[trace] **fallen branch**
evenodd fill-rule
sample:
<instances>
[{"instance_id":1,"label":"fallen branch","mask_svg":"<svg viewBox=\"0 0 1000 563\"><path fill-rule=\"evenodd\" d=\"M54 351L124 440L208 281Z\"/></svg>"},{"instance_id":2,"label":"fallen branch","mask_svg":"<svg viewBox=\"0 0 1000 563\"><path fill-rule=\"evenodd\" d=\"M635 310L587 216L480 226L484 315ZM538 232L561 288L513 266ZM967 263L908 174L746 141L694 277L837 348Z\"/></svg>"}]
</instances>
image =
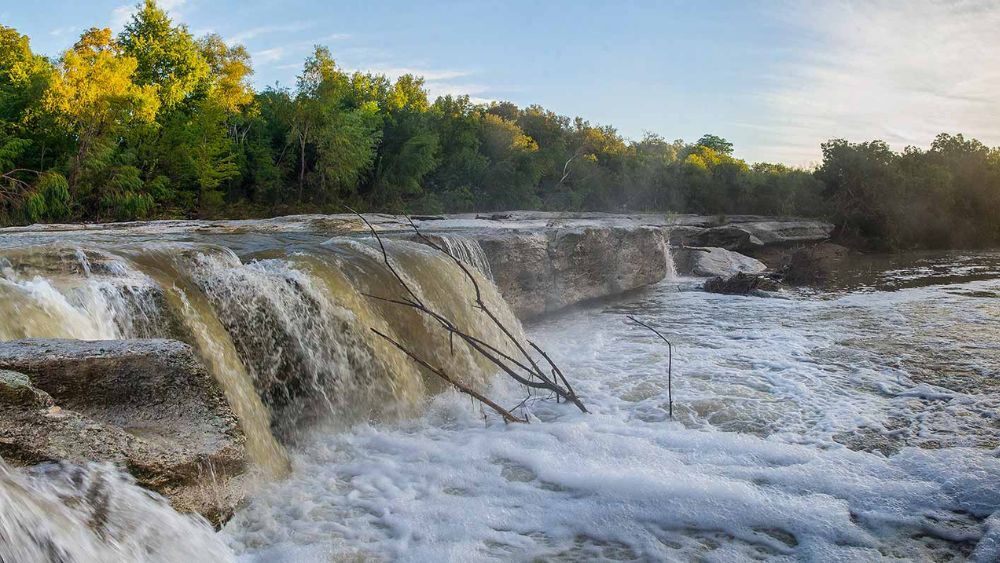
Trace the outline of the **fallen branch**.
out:
<instances>
[{"instance_id":1,"label":"fallen branch","mask_svg":"<svg viewBox=\"0 0 1000 563\"><path fill-rule=\"evenodd\" d=\"M467 265L421 233L409 217L406 218L416 234L424 243L451 258L471 283L475 292L475 307L484 313L517 351L518 359L499 349L497 345L490 344L458 328L450 319L427 306L396 269L389 257L384 243L374 226L361 214L351 209L365 224L379 245L384 263L406 294L399 299L367 294L367 297L411 308L434 319L447 332L453 349L453 340L457 337L511 378L530 389L540 389L552 392L556 398L572 402L583 412L588 412L562 373L552 360L535 343L528 343L544 357L549 366L551 374L547 374L512 332L486 304L478 281ZM400 344L393 343L411 358L441 377L441 373L435 371ZM479 394L474 396L495 410L499 409L512 417L511 413ZM527 419L516 419L520 422L527 422Z\"/></svg>"},{"instance_id":2,"label":"fallen branch","mask_svg":"<svg viewBox=\"0 0 1000 563\"><path fill-rule=\"evenodd\" d=\"M528 423L527 417L523 419L516 416L491 400L455 379L451 378L447 373L440 369L435 367L418 357L407 349L397 341L373 327L370 329L376 334L386 340L413 360L453 386L458 390L463 393L471 396L492 409L503 417L506 422Z\"/></svg>"},{"instance_id":3,"label":"fallen branch","mask_svg":"<svg viewBox=\"0 0 1000 563\"><path fill-rule=\"evenodd\" d=\"M672 343L653 327L639 320L631 315L626 315L626 318L643 327L651 331L667 344L668 348L668 401L669 417L673 419L672 382Z\"/></svg>"}]
</instances>

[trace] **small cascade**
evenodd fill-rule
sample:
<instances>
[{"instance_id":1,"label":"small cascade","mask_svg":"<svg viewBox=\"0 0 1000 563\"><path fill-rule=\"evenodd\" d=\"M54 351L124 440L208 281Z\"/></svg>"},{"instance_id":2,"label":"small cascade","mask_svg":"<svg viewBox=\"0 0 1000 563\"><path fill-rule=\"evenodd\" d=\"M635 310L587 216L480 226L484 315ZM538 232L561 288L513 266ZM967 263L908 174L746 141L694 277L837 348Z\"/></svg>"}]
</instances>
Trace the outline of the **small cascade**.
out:
<instances>
[{"instance_id":1,"label":"small cascade","mask_svg":"<svg viewBox=\"0 0 1000 563\"><path fill-rule=\"evenodd\" d=\"M676 267L671 248L668 240L664 240L663 245L663 251L666 268L666 274L664 279L669 281L678 279Z\"/></svg>"},{"instance_id":2,"label":"small cascade","mask_svg":"<svg viewBox=\"0 0 1000 563\"><path fill-rule=\"evenodd\" d=\"M473 238L457 235L443 235L439 237L443 247L450 255L474 267L488 279L492 281L494 279L489 261L479 242Z\"/></svg>"},{"instance_id":3,"label":"small cascade","mask_svg":"<svg viewBox=\"0 0 1000 563\"><path fill-rule=\"evenodd\" d=\"M174 511L165 500L137 486L130 478L109 467L97 465L78 467L66 465L48 465L25 472L12 469L0 459L0 562L42 563L55 561L67 563L106 562L233 561L233 555L207 522L199 518L181 515Z\"/></svg>"},{"instance_id":4,"label":"small cascade","mask_svg":"<svg viewBox=\"0 0 1000 563\"><path fill-rule=\"evenodd\" d=\"M0 258L0 315L11 321L0 324L0 340L36 337L56 337L92 340L151 337L166 330L161 308L156 298L157 292L151 280L140 272L130 270L119 260L106 254L86 253L79 249L71 251L48 247L28 249Z\"/></svg>"}]
</instances>

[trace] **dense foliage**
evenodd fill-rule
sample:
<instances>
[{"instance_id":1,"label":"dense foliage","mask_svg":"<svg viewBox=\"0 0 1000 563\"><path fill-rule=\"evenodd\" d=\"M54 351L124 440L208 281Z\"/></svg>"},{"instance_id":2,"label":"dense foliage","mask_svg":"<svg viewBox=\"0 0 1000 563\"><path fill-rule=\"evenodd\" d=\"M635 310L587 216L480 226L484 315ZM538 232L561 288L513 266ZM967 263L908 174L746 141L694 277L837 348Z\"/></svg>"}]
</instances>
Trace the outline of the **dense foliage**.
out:
<instances>
[{"instance_id":1,"label":"dense foliage","mask_svg":"<svg viewBox=\"0 0 1000 563\"><path fill-rule=\"evenodd\" d=\"M312 211L343 211L345 205L362 210L448 212L523 209L692 212L707 214L748 213L823 216L836 220L842 234L863 243L897 247L996 244L1000 241L1000 151L958 136L940 135L928 152L912 148L897 154L880 141L854 145L837 139L823 145L823 164L814 171L773 164L750 164L732 156L732 143L710 134L691 144L650 134L638 141L626 140L612 128L564 117L537 106L520 108L508 102L475 105L469 98L448 96L429 101L422 79L408 74L393 80L381 75L341 70L326 47L317 46L305 63L294 89L272 87L256 93L250 86L251 62L246 50L215 35L195 39L184 25L175 24L152 0L146 0L119 36L106 29L90 29L56 61L32 53L27 37L0 25L0 223L82 220L121 220L163 217L253 216Z\"/></svg>"}]
</instances>

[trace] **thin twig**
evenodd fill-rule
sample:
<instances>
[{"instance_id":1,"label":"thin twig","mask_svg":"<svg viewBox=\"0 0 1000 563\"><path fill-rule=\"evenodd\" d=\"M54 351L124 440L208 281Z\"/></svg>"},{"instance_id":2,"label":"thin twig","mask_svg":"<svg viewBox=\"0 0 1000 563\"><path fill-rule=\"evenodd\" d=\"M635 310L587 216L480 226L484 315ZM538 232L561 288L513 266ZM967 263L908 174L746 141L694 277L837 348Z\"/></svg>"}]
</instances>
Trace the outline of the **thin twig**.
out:
<instances>
[{"instance_id":1,"label":"thin twig","mask_svg":"<svg viewBox=\"0 0 1000 563\"><path fill-rule=\"evenodd\" d=\"M483 395L479 393L457 380L451 377L441 369L437 368L420 358L410 351L397 341L373 327L370 329L376 334L386 340L413 360L453 386L461 392L469 395L492 409L502 416L506 422L527 423L527 418L521 419Z\"/></svg>"},{"instance_id":2,"label":"thin twig","mask_svg":"<svg viewBox=\"0 0 1000 563\"><path fill-rule=\"evenodd\" d=\"M639 320L631 315L626 315L626 318L646 328L651 331L667 344L668 348L668 402L669 416L672 420L673 416L672 385L672 343L657 330L651 326Z\"/></svg>"}]
</instances>

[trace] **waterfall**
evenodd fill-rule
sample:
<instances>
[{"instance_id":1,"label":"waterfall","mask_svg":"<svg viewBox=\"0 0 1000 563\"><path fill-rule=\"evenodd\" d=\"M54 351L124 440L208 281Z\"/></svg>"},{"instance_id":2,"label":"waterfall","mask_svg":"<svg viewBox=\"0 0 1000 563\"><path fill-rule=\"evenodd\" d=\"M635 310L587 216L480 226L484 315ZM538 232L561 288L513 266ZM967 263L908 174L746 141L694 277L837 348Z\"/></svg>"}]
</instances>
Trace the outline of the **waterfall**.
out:
<instances>
[{"instance_id":1,"label":"waterfall","mask_svg":"<svg viewBox=\"0 0 1000 563\"><path fill-rule=\"evenodd\" d=\"M668 237L664 237L663 246L663 251L666 268L666 273L664 279L669 281L672 280L676 280L678 276L674 259L672 255L672 250L669 242Z\"/></svg>"},{"instance_id":2,"label":"waterfall","mask_svg":"<svg viewBox=\"0 0 1000 563\"><path fill-rule=\"evenodd\" d=\"M61 337L92 339L159 337L180 339L193 346L221 387L247 435L249 457L265 476L281 475L289 465L281 442L294 441L301 429L321 423L340 423L413 414L431 393L443 390L443 383L373 332L372 328L387 334L427 361L472 387L485 388L496 368L461 341L452 341L436 321L408 307L382 300L403 298L404 290L386 268L379 248L373 240L342 238L288 250L277 248L241 256L223 246L203 243L167 242L87 248L53 246L1 251L0 338ZM474 304L475 292L465 273L449 257L430 247L410 241L388 240L384 242L391 261L420 299L468 332L512 355L516 354L501 333ZM446 248L475 267L472 271L490 308L523 339L519 323L488 278L489 265L477 243L453 239Z\"/></svg>"},{"instance_id":3,"label":"waterfall","mask_svg":"<svg viewBox=\"0 0 1000 563\"><path fill-rule=\"evenodd\" d=\"M487 278L492 281L494 279L489 261L479 242L475 239L458 235L443 235L439 237L443 247L449 254L458 259L475 268Z\"/></svg>"},{"instance_id":4,"label":"waterfall","mask_svg":"<svg viewBox=\"0 0 1000 563\"><path fill-rule=\"evenodd\" d=\"M80 248L68 253L62 249L42 248L25 251L0 258L0 314L10 321L0 324L0 340L35 337L59 337L91 340L149 337L164 331L163 322L152 281L139 272L131 271L121 262L105 254L100 256L105 261L100 268L95 268L90 258Z\"/></svg>"},{"instance_id":5,"label":"waterfall","mask_svg":"<svg viewBox=\"0 0 1000 563\"><path fill-rule=\"evenodd\" d=\"M0 460L0 562L42 563L56 561L68 563L103 562L232 561L233 556L207 522L199 518L181 515L172 510L166 500L139 487L128 477L109 467L98 465L83 466L51 465L25 472L14 470Z\"/></svg>"}]
</instances>

